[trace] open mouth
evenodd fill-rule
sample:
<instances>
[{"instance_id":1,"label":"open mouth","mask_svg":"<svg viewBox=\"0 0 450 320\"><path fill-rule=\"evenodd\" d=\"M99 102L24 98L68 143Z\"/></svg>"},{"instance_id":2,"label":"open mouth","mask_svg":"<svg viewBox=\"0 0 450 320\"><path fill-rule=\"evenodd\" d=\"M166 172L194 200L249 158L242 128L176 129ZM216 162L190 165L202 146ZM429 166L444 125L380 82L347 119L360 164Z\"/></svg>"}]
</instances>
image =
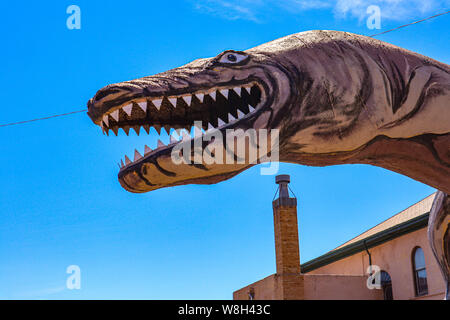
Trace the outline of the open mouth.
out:
<instances>
[{"instance_id":1,"label":"open mouth","mask_svg":"<svg viewBox=\"0 0 450 320\"><path fill-rule=\"evenodd\" d=\"M149 133L152 126L160 135L162 130L166 130L168 134L173 131L177 134L170 134L170 140L167 145L160 139L156 148L152 149L146 145L142 153L136 150L132 161L127 155L119 164L120 170L141 161L145 158L170 146L180 142L180 134L183 130L183 135L189 134L194 123L201 123L201 128L197 128L196 138L202 129L206 131L225 128L257 112L262 103L263 97L263 88L257 81L249 83L231 86L224 86L188 93L183 93L175 95L165 95L137 98L112 108L102 116L101 126L104 133L109 134L109 129L117 135L120 128L128 135L132 127L139 136L142 128Z\"/></svg>"}]
</instances>

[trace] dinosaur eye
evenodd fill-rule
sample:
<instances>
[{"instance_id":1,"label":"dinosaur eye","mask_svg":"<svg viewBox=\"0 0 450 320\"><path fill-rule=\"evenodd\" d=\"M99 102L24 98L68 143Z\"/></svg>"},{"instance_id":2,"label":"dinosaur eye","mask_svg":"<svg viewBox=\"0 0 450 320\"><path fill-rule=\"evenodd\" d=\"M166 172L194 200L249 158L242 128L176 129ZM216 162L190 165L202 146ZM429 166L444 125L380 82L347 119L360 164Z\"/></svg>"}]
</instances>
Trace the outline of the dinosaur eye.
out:
<instances>
[{"instance_id":1,"label":"dinosaur eye","mask_svg":"<svg viewBox=\"0 0 450 320\"><path fill-rule=\"evenodd\" d=\"M227 52L229 53L225 53L220 57L219 62L222 63L226 63L230 64L234 63L238 63L244 60L248 57L246 54L233 52Z\"/></svg>"},{"instance_id":2,"label":"dinosaur eye","mask_svg":"<svg viewBox=\"0 0 450 320\"><path fill-rule=\"evenodd\" d=\"M234 54L228 54L227 57L228 60L232 62L234 62L238 59L237 58Z\"/></svg>"}]
</instances>

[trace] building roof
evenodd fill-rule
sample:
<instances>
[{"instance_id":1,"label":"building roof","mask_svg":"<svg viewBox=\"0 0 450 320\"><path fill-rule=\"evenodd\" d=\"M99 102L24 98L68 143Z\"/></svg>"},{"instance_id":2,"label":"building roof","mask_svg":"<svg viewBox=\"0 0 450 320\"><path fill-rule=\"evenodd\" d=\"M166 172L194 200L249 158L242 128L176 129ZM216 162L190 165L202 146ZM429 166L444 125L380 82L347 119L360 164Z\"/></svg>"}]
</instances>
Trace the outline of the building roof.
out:
<instances>
[{"instance_id":1,"label":"building roof","mask_svg":"<svg viewBox=\"0 0 450 320\"><path fill-rule=\"evenodd\" d=\"M435 197L436 193L434 193L391 217L359 235L332 250L336 250L342 248L350 244L369 237L370 236L388 229L395 226L424 214L430 212L433 201Z\"/></svg>"},{"instance_id":2,"label":"building roof","mask_svg":"<svg viewBox=\"0 0 450 320\"><path fill-rule=\"evenodd\" d=\"M427 226L429 214L436 192L389 218L341 245L325 254L307 262L301 265L301 270L305 273L349 256L367 249L376 246L405 234L422 228Z\"/></svg>"}]
</instances>

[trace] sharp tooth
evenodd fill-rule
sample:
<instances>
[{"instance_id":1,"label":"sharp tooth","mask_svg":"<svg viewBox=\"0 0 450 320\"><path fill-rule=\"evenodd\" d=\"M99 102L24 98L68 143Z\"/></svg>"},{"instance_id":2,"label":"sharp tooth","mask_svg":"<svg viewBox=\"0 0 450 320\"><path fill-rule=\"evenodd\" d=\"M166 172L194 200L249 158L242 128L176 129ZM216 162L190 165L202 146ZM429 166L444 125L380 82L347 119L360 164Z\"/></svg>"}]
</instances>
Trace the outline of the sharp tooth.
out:
<instances>
[{"instance_id":1,"label":"sharp tooth","mask_svg":"<svg viewBox=\"0 0 450 320\"><path fill-rule=\"evenodd\" d=\"M163 147L167 146L159 139L158 138L157 144L157 148Z\"/></svg>"},{"instance_id":2,"label":"sharp tooth","mask_svg":"<svg viewBox=\"0 0 450 320\"><path fill-rule=\"evenodd\" d=\"M165 127L164 126L161 128L160 135L163 133L169 134L168 133Z\"/></svg>"},{"instance_id":3,"label":"sharp tooth","mask_svg":"<svg viewBox=\"0 0 450 320\"><path fill-rule=\"evenodd\" d=\"M221 126L225 125L225 121L224 123L219 117L218 119L218 127L223 127Z\"/></svg>"},{"instance_id":4,"label":"sharp tooth","mask_svg":"<svg viewBox=\"0 0 450 320\"><path fill-rule=\"evenodd\" d=\"M238 119L240 119L244 117L245 115L242 111L238 109L237 111Z\"/></svg>"},{"instance_id":5,"label":"sharp tooth","mask_svg":"<svg viewBox=\"0 0 450 320\"><path fill-rule=\"evenodd\" d=\"M224 97L228 99L228 95L229 91L228 89L224 89L220 90L220 92Z\"/></svg>"},{"instance_id":6,"label":"sharp tooth","mask_svg":"<svg viewBox=\"0 0 450 320\"><path fill-rule=\"evenodd\" d=\"M133 105L131 104L129 104L123 107L122 108L123 111L129 116L131 116L131 113Z\"/></svg>"},{"instance_id":7,"label":"sharp tooth","mask_svg":"<svg viewBox=\"0 0 450 320\"><path fill-rule=\"evenodd\" d=\"M136 125L132 127L136 133L138 136L140 131L140 126Z\"/></svg>"},{"instance_id":8,"label":"sharp tooth","mask_svg":"<svg viewBox=\"0 0 450 320\"><path fill-rule=\"evenodd\" d=\"M152 152L152 149L150 148L146 145L145 144L144 152L144 156Z\"/></svg>"},{"instance_id":9,"label":"sharp tooth","mask_svg":"<svg viewBox=\"0 0 450 320\"><path fill-rule=\"evenodd\" d=\"M146 134L149 134L150 128L150 126L148 125L143 125L144 130L148 133Z\"/></svg>"},{"instance_id":10,"label":"sharp tooth","mask_svg":"<svg viewBox=\"0 0 450 320\"><path fill-rule=\"evenodd\" d=\"M199 100L199 101L203 103L204 95L203 93L199 93L195 94L196 96Z\"/></svg>"},{"instance_id":11,"label":"sharp tooth","mask_svg":"<svg viewBox=\"0 0 450 320\"><path fill-rule=\"evenodd\" d=\"M146 113L147 107L147 101L142 102L138 103L138 105L144 112L145 113Z\"/></svg>"},{"instance_id":12,"label":"sharp tooth","mask_svg":"<svg viewBox=\"0 0 450 320\"><path fill-rule=\"evenodd\" d=\"M182 138L183 140L190 139L191 137L189 133L186 129L183 129L181 132Z\"/></svg>"},{"instance_id":13,"label":"sharp tooth","mask_svg":"<svg viewBox=\"0 0 450 320\"><path fill-rule=\"evenodd\" d=\"M115 133L116 137L118 134L118 127L114 127L110 129Z\"/></svg>"},{"instance_id":14,"label":"sharp tooth","mask_svg":"<svg viewBox=\"0 0 450 320\"><path fill-rule=\"evenodd\" d=\"M234 88L234 90L240 97L241 95L241 87L238 87Z\"/></svg>"},{"instance_id":15,"label":"sharp tooth","mask_svg":"<svg viewBox=\"0 0 450 320\"><path fill-rule=\"evenodd\" d=\"M179 140L180 136L180 129L174 129L174 131L172 131L171 136L172 136L177 140Z\"/></svg>"},{"instance_id":16,"label":"sharp tooth","mask_svg":"<svg viewBox=\"0 0 450 320\"><path fill-rule=\"evenodd\" d=\"M129 134L130 127L127 125L126 125L122 127L123 130L128 136Z\"/></svg>"},{"instance_id":17,"label":"sharp tooth","mask_svg":"<svg viewBox=\"0 0 450 320\"><path fill-rule=\"evenodd\" d=\"M191 105L192 97L193 96L189 95L187 96L183 96L183 98L187 105L189 106Z\"/></svg>"},{"instance_id":18,"label":"sharp tooth","mask_svg":"<svg viewBox=\"0 0 450 320\"><path fill-rule=\"evenodd\" d=\"M133 162L131 162L131 161L127 156L126 154L125 156L125 164L127 165Z\"/></svg>"},{"instance_id":19,"label":"sharp tooth","mask_svg":"<svg viewBox=\"0 0 450 320\"><path fill-rule=\"evenodd\" d=\"M175 108L176 108L177 98L175 97L171 98L168 98L168 99L173 106Z\"/></svg>"},{"instance_id":20,"label":"sharp tooth","mask_svg":"<svg viewBox=\"0 0 450 320\"><path fill-rule=\"evenodd\" d=\"M214 127L209 123L208 122L208 127L207 131L214 130Z\"/></svg>"},{"instance_id":21,"label":"sharp tooth","mask_svg":"<svg viewBox=\"0 0 450 320\"><path fill-rule=\"evenodd\" d=\"M247 86L243 88L245 88L245 89L248 93L249 95L251 90L251 89L252 88Z\"/></svg>"},{"instance_id":22,"label":"sharp tooth","mask_svg":"<svg viewBox=\"0 0 450 320\"><path fill-rule=\"evenodd\" d=\"M125 166L123 161L122 158L120 163L121 167L122 168Z\"/></svg>"},{"instance_id":23,"label":"sharp tooth","mask_svg":"<svg viewBox=\"0 0 450 320\"><path fill-rule=\"evenodd\" d=\"M235 119L229 112L228 117L228 122L235 121L236 121L236 117Z\"/></svg>"},{"instance_id":24,"label":"sharp tooth","mask_svg":"<svg viewBox=\"0 0 450 320\"><path fill-rule=\"evenodd\" d=\"M118 109L114 111L110 114L113 119L117 122L119 121L119 111Z\"/></svg>"},{"instance_id":25,"label":"sharp tooth","mask_svg":"<svg viewBox=\"0 0 450 320\"><path fill-rule=\"evenodd\" d=\"M216 91L212 91L214 92L209 93L210 96L215 102L216 98Z\"/></svg>"},{"instance_id":26,"label":"sharp tooth","mask_svg":"<svg viewBox=\"0 0 450 320\"><path fill-rule=\"evenodd\" d=\"M162 99L154 99L156 100L152 100L152 102L158 110L160 109L162 101Z\"/></svg>"},{"instance_id":27,"label":"sharp tooth","mask_svg":"<svg viewBox=\"0 0 450 320\"><path fill-rule=\"evenodd\" d=\"M172 134L170 137L170 143L173 143L178 142L178 141Z\"/></svg>"},{"instance_id":28,"label":"sharp tooth","mask_svg":"<svg viewBox=\"0 0 450 320\"><path fill-rule=\"evenodd\" d=\"M104 115L106 116L103 116L103 122L106 126L107 128L109 125L109 119L108 115Z\"/></svg>"},{"instance_id":29,"label":"sharp tooth","mask_svg":"<svg viewBox=\"0 0 450 320\"><path fill-rule=\"evenodd\" d=\"M251 112L255 111L255 107L254 109L251 105L248 105L249 109L250 113Z\"/></svg>"},{"instance_id":30,"label":"sharp tooth","mask_svg":"<svg viewBox=\"0 0 450 320\"><path fill-rule=\"evenodd\" d=\"M143 158L141 154L139 153L137 149L135 149L134 158L134 162L136 162L138 160Z\"/></svg>"}]
</instances>

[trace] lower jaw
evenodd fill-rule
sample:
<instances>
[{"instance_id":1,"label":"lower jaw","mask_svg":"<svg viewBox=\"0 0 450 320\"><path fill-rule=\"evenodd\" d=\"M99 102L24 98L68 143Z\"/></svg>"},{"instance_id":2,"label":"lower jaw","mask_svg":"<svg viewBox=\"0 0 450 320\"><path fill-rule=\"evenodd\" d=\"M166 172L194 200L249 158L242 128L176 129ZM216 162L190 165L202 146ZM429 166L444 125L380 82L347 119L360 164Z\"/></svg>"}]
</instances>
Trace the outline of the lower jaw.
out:
<instances>
[{"instance_id":1,"label":"lower jaw","mask_svg":"<svg viewBox=\"0 0 450 320\"><path fill-rule=\"evenodd\" d=\"M261 136L258 133L258 140L252 146L258 148L253 154L257 155L254 161L250 161L250 140L244 140L244 157L240 157L236 150L229 148L227 136L229 127L225 127L220 130L224 144L219 149L213 148L215 154L220 149L222 157L208 162L204 160L206 150L210 146L212 135L217 136L220 140L219 130L215 130L202 136L183 141L179 144L175 144L167 147L155 150L136 163L130 163L122 168L119 173L119 180L122 186L127 190L131 192L140 193L155 190L160 188L188 184L213 184L228 179L242 171L258 163L266 161L278 161L278 158L273 158L272 148L273 138L272 131L268 132L265 140L261 140ZM261 154L261 141L265 141L270 144L263 148L264 152L271 154L270 158L263 160L258 158ZM227 158L227 150L235 150L231 162ZM187 156L186 158L182 144L183 142L189 145ZM181 149L183 151L174 162L173 155L178 153ZM198 157L195 155L203 155Z\"/></svg>"},{"instance_id":2,"label":"lower jaw","mask_svg":"<svg viewBox=\"0 0 450 320\"><path fill-rule=\"evenodd\" d=\"M118 177L121 186L126 190L133 193L143 193L163 188L191 184L214 184L229 179L252 166L254 164L244 164L224 165L214 166L213 170L209 171L208 168L202 165L180 165L176 171L169 168L172 164L165 161L172 161L167 159L152 159L151 161L142 163L134 168L119 172Z\"/></svg>"}]
</instances>

